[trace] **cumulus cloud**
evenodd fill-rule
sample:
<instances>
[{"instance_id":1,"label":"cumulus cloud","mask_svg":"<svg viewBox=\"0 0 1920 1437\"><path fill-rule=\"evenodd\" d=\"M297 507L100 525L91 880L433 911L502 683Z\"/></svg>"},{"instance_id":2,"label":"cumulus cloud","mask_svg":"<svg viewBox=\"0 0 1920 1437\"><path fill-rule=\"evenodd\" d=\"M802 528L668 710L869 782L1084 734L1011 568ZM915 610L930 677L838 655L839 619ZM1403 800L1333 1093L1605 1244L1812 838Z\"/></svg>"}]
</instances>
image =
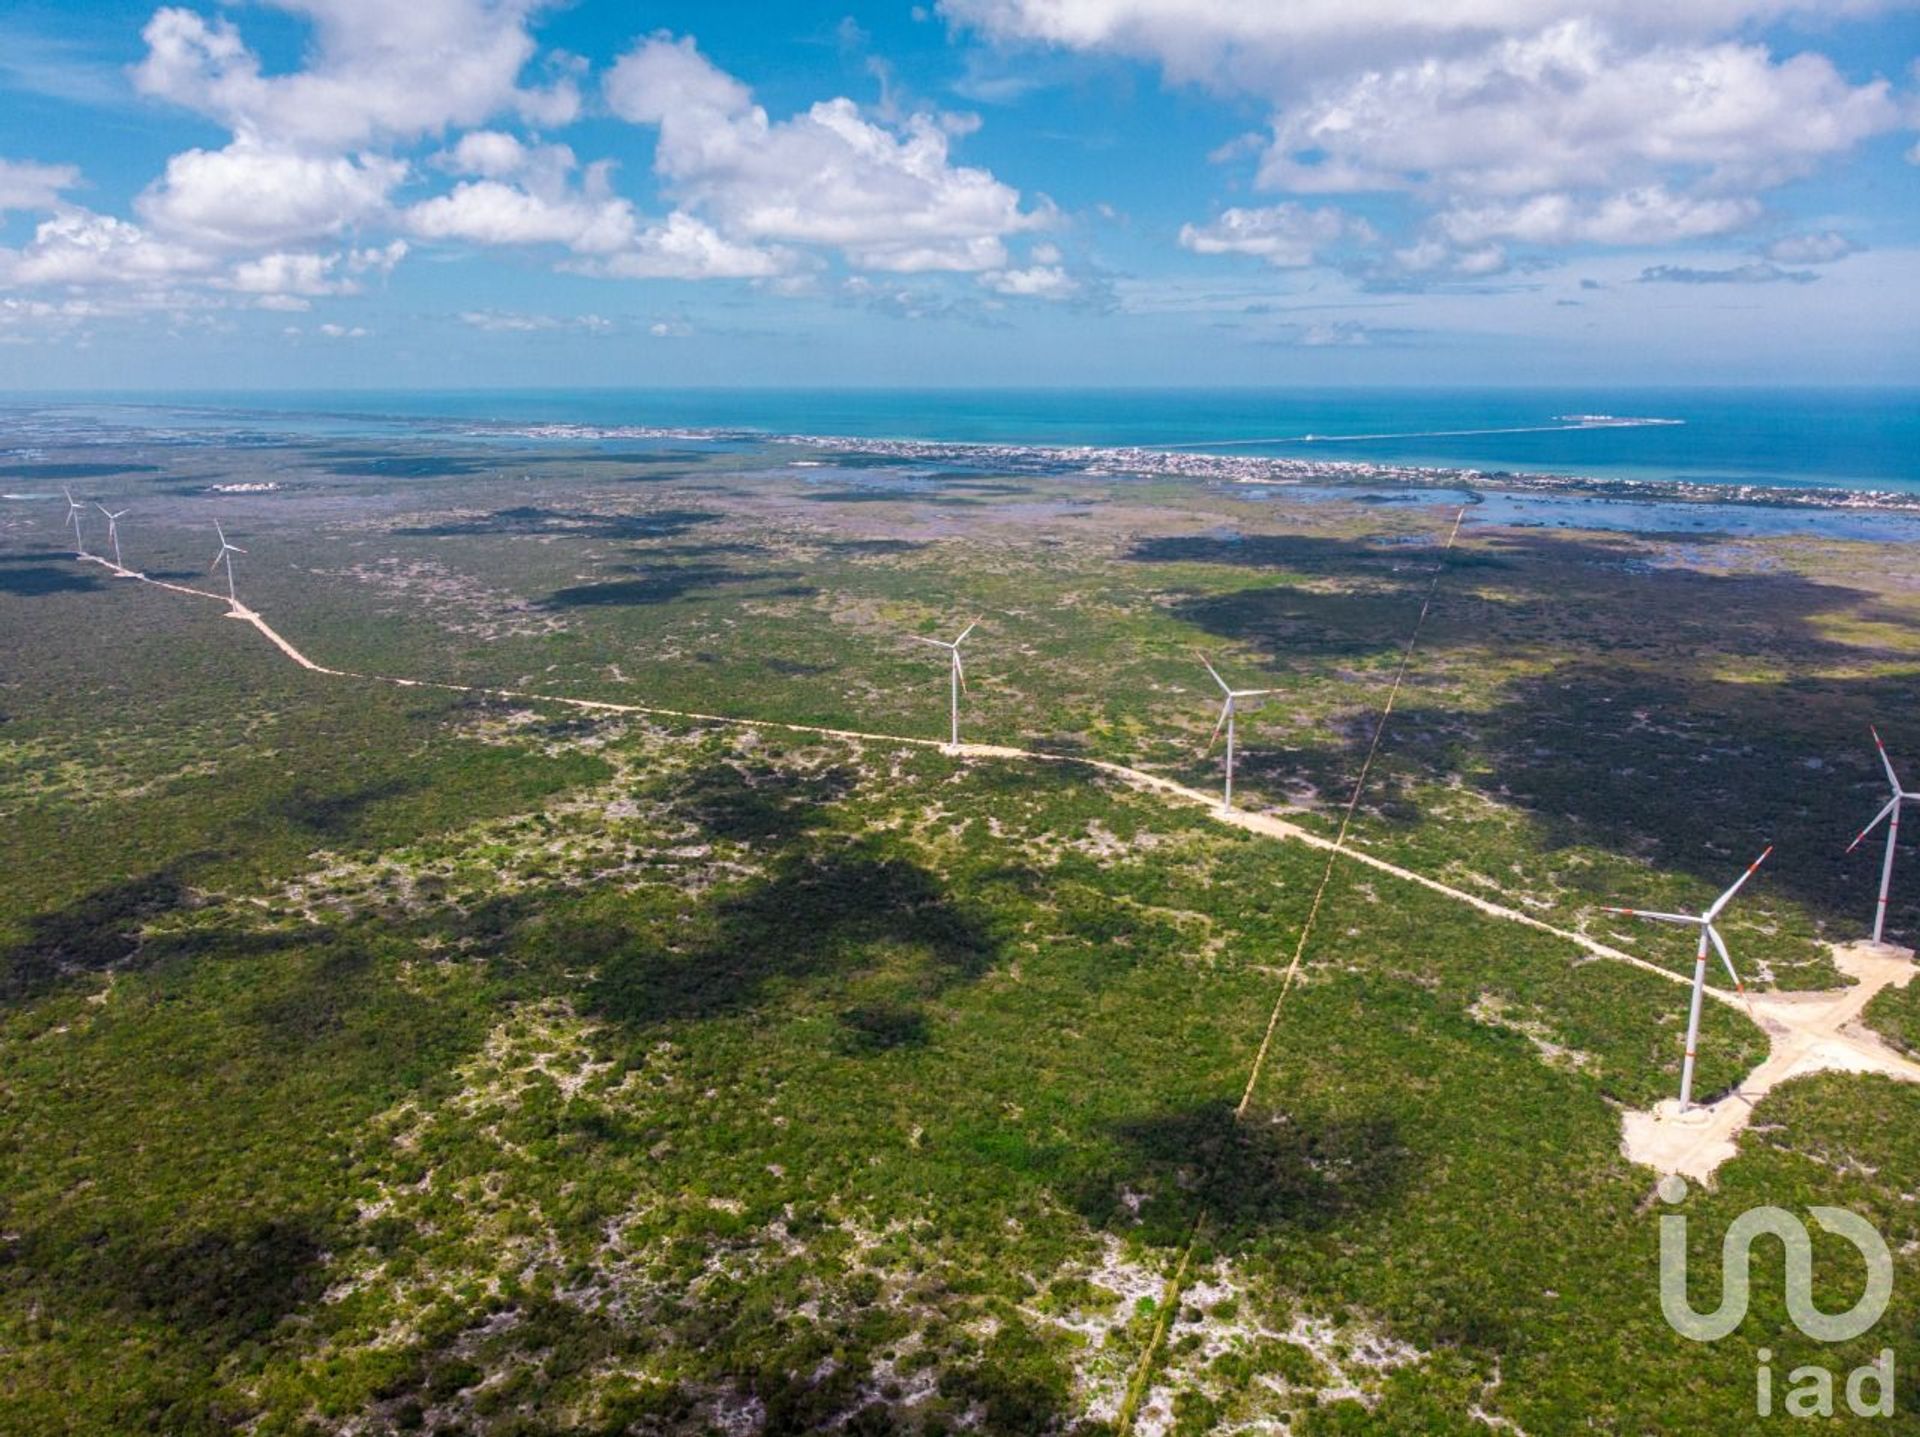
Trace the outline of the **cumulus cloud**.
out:
<instances>
[{"instance_id":1,"label":"cumulus cloud","mask_svg":"<svg viewBox=\"0 0 1920 1437\"><path fill-rule=\"evenodd\" d=\"M1412 59L1467 53L1515 34L1535 32L1572 18L1589 18L1640 44L1711 36L1743 24L1799 11L1823 19L1884 8L1877 0L1645 0L1457 0L1453 4L1408 5L1402 0L1324 0L1263 4L1239 0L940 0L939 9L950 21L1004 41L1026 41L1152 60L1175 79L1265 92L1335 71L1388 67Z\"/></svg>"},{"instance_id":2,"label":"cumulus cloud","mask_svg":"<svg viewBox=\"0 0 1920 1437\"><path fill-rule=\"evenodd\" d=\"M70 165L53 165L0 158L0 214L13 210L50 210L60 205L62 192L77 187L81 179L79 169Z\"/></svg>"},{"instance_id":3,"label":"cumulus cloud","mask_svg":"<svg viewBox=\"0 0 1920 1437\"><path fill-rule=\"evenodd\" d=\"M341 150L378 140L415 138L454 126L474 126L501 112L516 111L548 125L568 122L578 111L578 95L569 77L542 91L522 88L518 79L536 51L527 21L535 0L412 0L397 6L375 0L276 0L276 7L308 21L313 32L303 69L271 76L231 22L174 6L158 10L143 31L148 53L132 73L141 92L205 113L245 137L270 144Z\"/></svg>"},{"instance_id":4,"label":"cumulus cloud","mask_svg":"<svg viewBox=\"0 0 1920 1437\"><path fill-rule=\"evenodd\" d=\"M1753 222L1763 210L1760 195L1903 123L1904 103L1881 78L1854 84L1819 52L1777 56L1762 43L1726 37L1796 10L1822 18L1880 8L1871 0L1825 5L1806 0L1492 0L1410 7L1393 0L1258 5L1236 0L941 0L948 20L996 38L1143 58L1160 64L1171 78L1252 95L1271 106L1268 137L1222 145L1215 160L1234 164L1258 149L1257 187L1296 194L1407 192L1441 220L1393 261L1403 273L1462 272L1509 262L1497 245L1638 245L1721 233ZM1183 230L1183 242L1202 252L1254 253L1262 238L1217 224ZM1298 262L1316 246L1284 228L1271 242L1276 263Z\"/></svg>"},{"instance_id":5,"label":"cumulus cloud","mask_svg":"<svg viewBox=\"0 0 1920 1437\"><path fill-rule=\"evenodd\" d=\"M1334 207L1313 209L1291 202L1263 208L1228 208L1207 226L1183 225L1179 235L1181 246L1200 254L1241 254L1255 256L1278 268L1298 268L1314 265L1323 250L1346 241L1373 243L1379 238L1368 222Z\"/></svg>"},{"instance_id":6,"label":"cumulus cloud","mask_svg":"<svg viewBox=\"0 0 1920 1437\"><path fill-rule=\"evenodd\" d=\"M1830 263L1857 252L1859 247L1842 234L1830 230L1825 232L1792 234L1777 238L1765 246L1762 252L1766 259L1784 264L1809 264Z\"/></svg>"},{"instance_id":7,"label":"cumulus cloud","mask_svg":"<svg viewBox=\"0 0 1920 1437\"><path fill-rule=\"evenodd\" d=\"M572 194L540 195L496 180L464 181L451 192L420 203L407 211L406 222L414 234L431 239L454 239L489 245L562 245L579 253L604 255L632 244L638 227L632 206L623 199Z\"/></svg>"},{"instance_id":8,"label":"cumulus cloud","mask_svg":"<svg viewBox=\"0 0 1920 1437\"><path fill-rule=\"evenodd\" d=\"M377 156L317 156L240 141L218 151L195 149L176 154L168 162L164 175L135 200L135 209L155 230L197 245L221 248L260 248L334 236L384 214L390 191L406 177L409 168L403 161Z\"/></svg>"},{"instance_id":9,"label":"cumulus cloud","mask_svg":"<svg viewBox=\"0 0 1920 1437\"><path fill-rule=\"evenodd\" d=\"M675 200L734 241L834 246L860 268L901 272L929 270L982 271L1006 267L1005 237L1045 222L1045 215L1021 209L1021 194L983 169L954 165L950 156L951 122L920 112L893 126L871 122L845 97L822 101L792 118L774 122L741 82L712 65L689 40L654 36L622 57L605 81L606 100L615 113L634 123L659 127L654 167Z\"/></svg>"},{"instance_id":10,"label":"cumulus cloud","mask_svg":"<svg viewBox=\"0 0 1920 1437\"><path fill-rule=\"evenodd\" d=\"M0 251L0 276L15 286L157 285L205 275L215 268L216 260L197 250L157 238L135 224L80 208L67 208L37 226L30 241L17 251Z\"/></svg>"},{"instance_id":11,"label":"cumulus cloud","mask_svg":"<svg viewBox=\"0 0 1920 1437\"><path fill-rule=\"evenodd\" d=\"M759 247L735 243L695 216L677 210L663 221L642 229L624 249L600 259L566 266L577 272L611 278L649 279L766 278L782 274L801 262L798 256L780 247Z\"/></svg>"},{"instance_id":12,"label":"cumulus cloud","mask_svg":"<svg viewBox=\"0 0 1920 1437\"><path fill-rule=\"evenodd\" d=\"M309 297L357 293L358 283L339 274L343 255L277 252L241 263L233 269L230 284L238 292L269 296Z\"/></svg>"},{"instance_id":13,"label":"cumulus cloud","mask_svg":"<svg viewBox=\"0 0 1920 1437\"><path fill-rule=\"evenodd\" d=\"M575 182L575 154L565 145L528 146L507 133L473 131L436 161L442 168L480 176L409 209L404 219L412 232L422 237L490 245L558 245L580 258L565 267L604 278L763 278L791 269L796 257L780 249L737 243L694 216L679 210L655 223L644 222L630 202L612 193L609 165L590 164Z\"/></svg>"},{"instance_id":14,"label":"cumulus cloud","mask_svg":"<svg viewBox=\"0 0 1920 1437\"><path fill-rule=\"evenodd\" d=\"M1722 234L1749 224L1762 212L1758 201L1747 197L1701 197L1675 193L1661 185L1650 185L1592 199L1557 191L1514 201L1459 205L1436 216L1435 228L1456 246L1471 246L1502 238L1538 245L1596 244L1601 245L1658 244Z\"/></svg>"},{"instance_id":15,"label":"cumulus cloud","mask_svg":"<svg viewBox=\"0 0 1920 1437\"><path fill-rule=\"evenodd\" d=\"M1006 269L986 271L977 276L979 284L1001 296L1058 301L1077 298L1082 294L1083 285L1058 264L1036 264L1023 269Z\"/></svg>"},{"instance_id":16,"label":"cumulus cloud","mask_svg":"<svg viewBox=\"0 0 1920 1437\"><path fill-rule=\"evenodd\" d=\"M1718 190L1773 185L1806 173L1819 160L1899 123L1900 111L1884 79L1851 86L1825 57L1807 52L1777 63L1760 45L1662 46L1636 54L1590 22L1576 19L1459 59L1429 60L1355 77L1276 114L1273 140L1257 176L1264 186L1302 191L1410 189L1511 197L1560 188L1607 188L1647 180L1671 166L1704 172L1706 185Z\"/></svg>"}]
</instances>

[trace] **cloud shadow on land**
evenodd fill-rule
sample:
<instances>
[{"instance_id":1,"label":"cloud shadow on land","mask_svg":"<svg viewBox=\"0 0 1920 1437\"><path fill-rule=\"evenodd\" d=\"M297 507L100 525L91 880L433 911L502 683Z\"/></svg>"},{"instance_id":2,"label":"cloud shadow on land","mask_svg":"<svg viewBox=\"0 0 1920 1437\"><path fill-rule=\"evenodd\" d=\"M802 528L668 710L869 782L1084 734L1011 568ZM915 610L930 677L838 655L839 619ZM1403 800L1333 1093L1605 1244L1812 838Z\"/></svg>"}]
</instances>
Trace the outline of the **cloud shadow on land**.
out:
<instances>
[{"instance_id":1,"label":"cloud shadow on land","mask_svg":"<svg viewBox=\"0 0 1920 1437\"><path fill-rule=\"evenodd\" d=\"M1920 723L1908 718L1920 709L1920 673L1755 684L1639 665L1586 661L1516 684L1489 713L1437 713L1415 707L1396 721L1399 749L1433 770L1454 763L1448 747L1464 740L1488 760L1474 781L1491 796L1530 815L1548 850L1587 845L1637 856L1659 871L1688 873L1718 892L1768 843L1776 845L1756 892L1780 892L1845 934L1868 924L1884 848L1884 826L1850 856L1845 846L1887 799L1887 785L1867 728L1876 721L1908 783L1920 780ZM1890 923L1909 934L1920 922L1920 881L1903 882L1897 873ZM1595 893L1596 902L1633 901L1631 895ZM1910 875L1915 854L1900 856Z\"/></svg>"},{"instance_id":2,"label":"cloud shadow on land","mask_svg":"<svg viewBox=\"0 0 1920 1437\"><path fill-rule=\"evenodd\" d=\"M159 466L146 464L38 463L0 464L0 478L13 479L64 481L111 477L119 475L153 473L159 472Z\"/></svg>"},{"instance_id":3,"label":"cloud shadow on land","mask_svg":"<svg viewBox=\"0 0 1920 1437\"><path fill-rule=\"evenodd\" d=\"M186 906L190 897L185 871L190 864L209 855L202 854L152 872L95 889L61 909L28 919L25 939L0 952L0 1002L21 1003L42 996L71 975L105 972L120 966L141 952L139 930L150 919Z\"/></svg>"},{"instance_id":4,"label":"cloud shadow on land","mask_svg":"<svg viewBox=\"0 0 1920 1437\"><path fill-rule=\"evenodd\" d=\"M1873 721L1920 781L1920 724L1906 721L1920 698L1920 662L1910 651L1835 638L1839 625L1912 623L1869 592L1784 571L1708 572L1692 565L1724 540L1610 540L1508 532L1484 536L1491 562L1474 551L1449 558L1406 690L1401 694L1366 806L1373 819L1403 830L1427 821L1409 784L1447 782L1462 774L1492 800L1530 816L1547 851L1585 845L1645 860L1656 870L1691 874L1717 891L1770 841L1778 845L1763 883L1849 931L1865 919L1878 878L1874 852L1843 857L1844 846L1885 800L1885 783L1866 730ZM1203 539L1151 546L1165 558L1238 565L1242 554L1294 571L1301 579L1174 598L1172 612L1211 632L1274 654L1270 669L1323 673L1350 654L1389 660L1401 653L1432 577L1433 553L1360 549L1341 541ZM1288 752L1249 742L1240 771L1251 785L1310 782L1323 794L1345 794L1372 736L1376 712L1360 700L1336 727L1284 739ZM1474 666L1478 655L1523 656L1527 671L1483 685ZM1904 927L1920 924L1920 884L1905 901ZM1312 581L1353 574L1359 594ZM1388 663L1370 670L1383 694ZM1397 575L1381 567L1396 556L1408 566Z\"/></svg>"},{"instance_id":5,"label":"cloud shadow on land","mask_svg":"<svg viewBox=\"0 0 1920 1437\"><path fill-rule=\"evenodd\" d=\"M327 793L302 780L289 791L266 804L266 811L318 835L336 839L350 837L356 832L366 811L385 801L418 790L422 785L418 779L392 777L342 793Z\"/></svg>"},{"instance_id":6,"label":"cloud shadow on land","mask_svg":"<svg viewBox=\"0 0 1920 1437\"><path fill-rule=\"evenodd\" d=\"M84 1294L135 1321L164 1323L169 1341L187 1349L194 1364L227 1361L240 1346L262 1340L284 1319L321 1295L331 1224L317 1213L251 1219L241 1216L231 1225L205 1227L179 1240L155 1242L116 1230L72 1237L30 1232L11 1257L27 1270L40 1269L47 1287ZM181 1411L164 1416L150 1411L140 1425L158 1424L149 1430L198 1431L205 1412Z\"/></svg>"},{"instance_id":7,"label":"cloud shadow on land","mask_svg":"<svg viewBox=\"0 0 1920 1437\"><path fill-rule=\"evenodd\" d=\"M912 1009L918 1001L985 972L1000 953L1000 939L986 918L949 893L937 874L869 839L826 832L832 804L854 791L856 775L840 767L799 774L762 764L719 763L674 782L674 797L712 838L774 855L749 887L706 904L684 942L671 946L620 939L601 960L589 999L598 1015L631 1026L716 1016L752 1008L790 986L875 975L886 992L870 992L849 1011L847 1042L853 1050L874 1051L915 1041L925 1030Z\"/></svg>"},{"instance_id":8,"label":"cloud shadow on land","mask_svg":"<svg viewBox=\"0 0 1920 1437\"><path fill-rule=\"evenodd\" d=\"M40 598L58 594L95 592L107 586L91 573L81 572L49 562L24 563L17 560L8 560L10 567L0 567L0 594L18 598Z\"/></svg>"},{"instance_id":9,"label":"cloud shadow on land","mask_svg":"<svg viewBox=\"0 0 1920 1437\"><path fill-rule=\"evenodd\" d=\"M600 1017L638 1028L665 1021L707 1018L750 1009L787 985L854 977L881 964L908 963L901 980L920 995L931 996L952 983L978 977L996 960L1000 943L984 920L948 894L935 874L914 863L878 853L865 842L845 842L820 851L796 851L777 859L766 878L742 894L719 901L704 919L702 940L678 952L652 947L631 948L605 960L590 990L591 1007Z\"/></svg>"},{"instance_id":10,"label":"cloud shadow on land","mask_svg":"<svg viewBox=\"0 0 1920 1437\"><path fill-rule=\"evenodd\" d=\"M1112 1224L1121 1210L1119 1195L1124 1188L1153 1194L1141 1210L1141 1236L1155 1245L1171 1247L1184 1244L1196 1201L1205 1206L1208 1239L1224 1248L1237 1249L1281 1228L1309 1232L1326 1229L1347 1215L1391 1203L1417 1176L1417 1165L1392 1116L1357 1118L1286 1112L1256 1107L1237 1120L1231 1102L1224 1099L1115 1124L1121 1168L1115 1180L1089 1185L1075 1205L1095 1227Z\"/></svg>"},{"instance_id":11,"label":"cloud shadow on land","mask_svg":"<svg viewBox=\"0 0 1920 1437\"><path fill-rule=\"evenodd\" d=\"M463 518L394 529L394 535L406 537L523 537L556 536L609 540L628 539L640 540L675 536L726 517L717 511L682 508L656 510L637 514L608 514L585 510L567 510L538 506L514 506L475 518Z\"/></svg>"},{"instance_id":12,"label":"cloud shadow on land","mask_svg":"<svg viewBox=\"0 0 1920 1437\"><path fill-rule=\"evenodd\" d=\"M804 578L804 571L795 569L753 570L713 564L696 563L643 569L640 577L567 587L554 592L543 602L550 607L565 608L656 605L672 602L700 590L739 585L752 585ZM819 592L815 586L793 581L762 590L754 598L808 598Z\"/></svg>"}]
</instances>

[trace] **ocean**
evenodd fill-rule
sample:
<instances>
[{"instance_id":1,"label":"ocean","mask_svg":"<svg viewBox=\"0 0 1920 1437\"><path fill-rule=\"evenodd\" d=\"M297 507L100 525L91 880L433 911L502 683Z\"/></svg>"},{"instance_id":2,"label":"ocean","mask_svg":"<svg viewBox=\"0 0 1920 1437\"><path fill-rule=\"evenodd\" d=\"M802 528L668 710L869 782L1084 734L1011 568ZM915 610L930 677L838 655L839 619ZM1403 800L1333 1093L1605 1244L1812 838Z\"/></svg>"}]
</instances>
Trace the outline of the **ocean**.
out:
<instances>
[{"instance_id":1,"label":"ocean","mask_svg":"<svg viewBox=\"0 0 1920 1437\"><path fill-rule=\"evenodd\" d=\"M1624 479L1920 493L1920 389L1162 390L578 390L396 391L31 395L0 399L0 451L65 419L74 431L154 428L203 437L424 437L494 425L652 426L1032 445L1178 446L1199 452ZM1682 421L1646 426L1556 427L1559 417L1578 413Z\"/></svg>"}]
</instances>

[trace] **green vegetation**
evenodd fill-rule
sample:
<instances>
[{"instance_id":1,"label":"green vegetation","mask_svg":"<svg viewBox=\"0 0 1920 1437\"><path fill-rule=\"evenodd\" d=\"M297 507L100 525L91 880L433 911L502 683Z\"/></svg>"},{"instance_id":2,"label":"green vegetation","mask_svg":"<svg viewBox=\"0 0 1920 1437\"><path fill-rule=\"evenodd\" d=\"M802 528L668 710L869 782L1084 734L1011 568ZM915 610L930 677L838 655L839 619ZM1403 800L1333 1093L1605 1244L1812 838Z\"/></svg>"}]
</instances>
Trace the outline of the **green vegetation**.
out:
<instances>
[{"instance_id":1,"label":"green vegetation","mask_svg":"<svg viewBox=\"0 0 1920 1437\"><path fill-rule=\"evenodd\" d=\"M1683 989L1374 870L1340 863L1244 1120L1233 1116L1325 859L1072 765L962 760L929 748L612 715L303 672L213 604L96 576L47 550L57 511L0 561L0 1431L201 1432L1107 1431L1156 1328L1144 1410L1162 1431L1391 1432L1750 1432L1754 1352L1857 1366L1878 1338L1825 1354L1791 1330L1772 1284L1734 1339L1695 1347L1659 1319L1652 1175L1618 1155L1620 1116L1674 1090ZM271 454L197 454L110 480L143 501L139 563L187 581L210 483L270 462L285 491L219 505L250 551L242 592L313 658L348 669L930 738L943 730L945 670L898 637L983 612L966 737L1123 760L1210 788L1218 768L1195 757L1214 712L1191 646L1285 693L1243 721L1246 797L1331 831L1452 515L1146 483L786 469L785 454L386 452L315 445ZM1781 852L1727 927L1736 955L1764 984L1831 986L1820 939L1860 932L1878 868L1837 856L1877 791L1866 721L1900 741L1920 662L1910 558L1844 547L1468 531L1448 571L1355 833L1368 851L1680 968L1673 935L1599 925L1595 902L1701 903L1773 838ZM1727 1219L1752 1204L1852 1206L1879 1225L1901 1262L1887 1333L1911 1334L1919 1089L1829 1074L1770 1095L1714 1191L1689 1199L1701 1274ZM1765 1035L1718 1003L1707 1012L1699 1086L1721 1093L1764 1056ZM1914 1047L1913 989L1877 999L1868 1020ZM1194 1234L1189 1280L1164 1314L1165 1282ZM1894 928L1920 920L1909 883Z\"/></svg>"}]
</instances>

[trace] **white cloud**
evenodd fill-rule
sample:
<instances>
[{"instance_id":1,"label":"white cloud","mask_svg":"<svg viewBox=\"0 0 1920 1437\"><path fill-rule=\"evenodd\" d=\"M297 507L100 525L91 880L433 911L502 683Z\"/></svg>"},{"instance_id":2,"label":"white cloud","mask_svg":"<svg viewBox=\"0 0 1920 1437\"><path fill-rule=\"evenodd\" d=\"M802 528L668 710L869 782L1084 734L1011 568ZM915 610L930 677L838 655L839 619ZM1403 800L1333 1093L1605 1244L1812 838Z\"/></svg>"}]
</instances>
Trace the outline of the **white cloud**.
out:
<instances>
[{"instance_id":1,"label":"white cloud","mask_svg":"<svg viewBox=\"0 0 1920 1437\"><path fill-rule=\"evenodd\" d=\"M645 224L630 202L612 194L608 164L588 165L577 186L570 177L577 161L566 146L527 146L511 135L475 131L438 160L442 167L487 177L460 182L452 191L414 206L404 216L411 231L423 237L493 245L559 245L582 258L564 267L602 277L691 279L767 277L791 268L795 257L781 251L733 242L693 215L677 211L658 222Z\"/></svg>"},{"instance_id":2,"label":"white cloud","mask_svg":"<svg viewBox=\"0 0 1920 1437\"><path fill-rule=\"evenodd\" d=\"M276 0L277 7L308 21L313 29L302 70L269 76L232 22L174 6L158 10L143 31L148 53L132 73L140 91L213 116L243 137L267 143L340 150L382 139L408 139L456 126L476 126L499 112L519 111L544 124L567 123L578 111L578 97L568 77L545 91L523 89L517 81L536 50L526 25L535 0L410 0L399 6L379 0Z\"/></svg>"},{"instance_id":3,"label":"white cloud","mask_svg":"<svg viewBox=\"0 0 1920 1437\"><path fill-rule=\"evenodd\" d=\"M1228 208L1207 226L1183 225L1179 237L1182 246L1199 254L1242 254L1258 257L1279 268L1298 268L1313 265L1322 251L1344 241L1373 244L1379 238L1367 221L1330 206L1312 210L1292 202L1261 208Z\"/></svg>"},{"instance_id":4,"label":"white cloud","mask_svg":"<svg viewBox=\"0 0 1920 1437\"><path fill-rule=\"evenodd\" d=\"M135 209L155 230L198 245L239 249L277 246L336 235L384 214L389 192L407 176L405 162L377 156L318 156L268 148L243 140L217 151L193 149L171 157L163 177L136 198Z\"/></svg>"},{"instance_id":5,"label":"white cloud","mask_svg":"<svg viewBox=\"0 0 1920 1437\"><path fill-rule=\"evenodd\" d=\"M230 279L231 287L239 292L265 296L293 296L302 298L358 293L358 283L338 275L344 256L337 254L275 252L236 265Z\"/></svg>"},{"instance_id":6,"label":"white cloud","mask_svg":"<svg viewBox=\"0 0 1920 1437\"><path fill-rule=\"evenodd\" d=\"M609 333L614 327L612 322L596 314L569 316L494 310L463 311L458 317L464 323L483 332L518 334L575 330L595 334Z\"/></svg>"},{"instance_id":7,"label":"white cloud","mask_svg":"<svg viewBox=\"0 0 1920 1437\"><path fill-rule=\"evenodd\" d=\"M132 223L79 208L67 208L37 226L31 241L16 251L0 251L0 278L15 286L155 285L208 274L217 262L200 251L159 239Z\"/></svg>"},{"instance_id":8,"label":"white cloud","mask_svg":"<svg viewBox=\"0 0 1920 1437\"><path fill-rule=\"evenodd\" d=\"M1370 70L1276 113L1273 142L1258 171L1263 186L1303 191L1411 189L1496 196L1524 195L1557 188L1609 188L1648 181L1675 166L1699 173L1715 189L1777 185L1899 121L1899 109L1884 80L1851 86L1824 57L1806 52L1776 64L1763 46L1729 43L1632 51L1587 21L1569 21L1527 38L1503 41L1478 54L1449 60L1428 59L1386 71Z\"/></svg>"},{"instance_id":9,"label":"white cloud","mask_svg":"<svg viewBox=\"0 0 1920 1437\"><path fill-rule=\"evenodd\" d=\"M639 227L631 204L623 199L568 193L543 197L516 186L490 179L462 182L449 193L422 202L407 211L404 219L412 232L425 238L462 240L486 245L525 245L558 244L582 254L611 254L633 245Z\"/></svg>"},{"instance_id":10,"label":"white cloud","mask_svg":"<svg viewBox=\"0 0 1920 1437\"><path fill-rule=\"evenodd\" d=\"M1024 40L1157 61L1171 78L1253 95L1271 106L1270 132L1254 180L1259 187L1293 194L1404 191L1440 215L1438 227L1395 257L1402 272L1485 272L1509 262L1492 242L1638 245L1724 232L1758 217L1762 192L1806 175L1870 137L1901 126L1903 103L1883 79L1852 83L1825 57L1810 50L1779 59L1762 44L1725 38L1796 10L1821 20L1903 4L1901 0L1484 0L1408 7L1402 0L1304 0L1272 5L1233 0L942 0L946 18L1002 41ZM1183 242L1200 251L1254 253L1266 242L1276 263L1304 262L1312 239L1239 233L1223 221L1183 230ZM1215 152L1220 163L1238 163L1248 147L1233 141Z\"/></svg>"},{"instance_id":11,"label":"white cloud","mask_svg":"<svg viewBox=\"0 0 1920 1437\"><path fill-rule=\"evenodd\" d=\"M1888 8L1881 0L1542 0L1453 0L1444 4L1410 5L1403 0L1292 0L1263 4L1255 0L941 0L939 10L950 20L1003 40L1021 40L1147 59L1162 65L1172 79L1267 92L1332 72L1388 67L1416 58L1466 53L1518 33L1536 32L1568 19L1588 18L1637 43L1711 36L1747 22L1799 11L1822 20Z\"/></svg>"},{"instance_id":12,"label":"white cloud","mask_svg":"<svg viewBox=\"0 0 1920 1437\"><path fill-rule=\"evenodd\" d=\"M581 273L610 278L652 279L764 278L779 275L801 263L799 257L779 247L762 248L733 242L699 219L678 210L664 220L641 231L625 249L598 259L582 261L563 266Z\"/></svg>"},{"instance_id":13,"label":"white cloud","mask_svg":"<svg viewBox=\"0 0 1920 1437\"><path fill-rule=\"evenodd\" d=\"M1597 244L1604 245L1650 245L1722 234L1752 222L1762 212L1758 200L1742 197L1698 197L1674 193L1657 184L1593 199L1556 192L1524 199L1454 207L1436 216L1435 226L1456 246L1476 246L1491 240L1506 239L1539 245Z\"/></svg>"},{"instance_id":14,"label":"white cloud","mask_svg":"<svg viewBox=\"0 0 1920 1437\"><path fill-rule=\"evenodd\" d=\"M1784 264L1815 264L1832 262L1857 252L1859 246L1842 234L1831 230L1823 232L1792 234L1777 238L1765 246L1762 252L1766 259Z\"/></svg>"},{"instance_id":15,"label":"white cloud","mask_svg":"<svg viewBox=\"0 0 1920 1437\"><path fill-rule=\"evenodd\" d=\"M1004 296L1055 301L1077 298L1081 293L1083 285L1058 264L1037 264L1024 269L1008 269L988 271L978 275L978 282L993 292Z\"/></svg>"},{"instance_id":16,"label":"white cloud","mask_svg":"<svg viewBox=\"0 0 1920 1437\"><path fill-rule=\"evenodd\" d=\"M744 85L711 64L688 39L655 37L623 56L605 81L606 98L615 113L632 122L660 127L654 167L678 202L732 240L832 246L862 268L903 272L926 270L984 271L1006 266L1005 237L1045 222L1045 215L1022 211L1020 193L984 170L950 163L950 126L934 115L916 113L894 127L871 122L845 97L824 101L789 119L773 122Z\"/></svg>"},{"instance_id":17,"label":"white cloud","mask_svg":"<svg viewBox=\"0 0 1920 1437\"><path fill-rule=\"evenodd\" d=\"M0 215L10 210L49 210L61 205L61 193L80 185L80 171L74 166L44 164L0 158Z\"/></svg>"},{"instance_id":18,"label":"white cloud","mask_svg":"<svg viewBox=\"0 0 1920 1437\"><path fill-rule=\"evenodd\" d=\"M315 332L329 339L354 339L366 337L371 333L365 328L356 326L352 327L344 326L334 323L323 323L317 327Z\"/></svg>"}]
</instances>

